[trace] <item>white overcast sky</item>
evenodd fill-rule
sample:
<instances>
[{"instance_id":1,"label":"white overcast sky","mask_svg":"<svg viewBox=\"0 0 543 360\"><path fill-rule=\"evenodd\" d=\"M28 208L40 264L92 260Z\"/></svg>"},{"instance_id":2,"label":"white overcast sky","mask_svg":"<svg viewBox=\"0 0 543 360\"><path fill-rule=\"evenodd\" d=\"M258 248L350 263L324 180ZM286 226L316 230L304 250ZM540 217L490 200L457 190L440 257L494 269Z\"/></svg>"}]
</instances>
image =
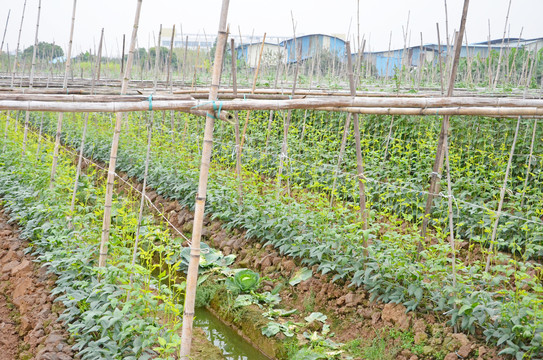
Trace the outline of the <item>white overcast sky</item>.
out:
<instances>
[{"instance_id":1,"label":"white overcast sky","mask_svg":"<svg viewBox=\"0 0 543 360\"><path fill-rule=\"evenodd\" d=\"M356 18L357 0L231 0L228 17L231 32L238 34L238 26L243 35L252 33L285 36L292 35L291 11L294 16L297 34L319 33L336 34L357 34ZM403 31L409 18L410 45L419 45L422 31L424 43L437 42L436 21L440 24L441 38L444 43L445 23L444 0L360 0L360 34L368 41L366 50L387 50L391 31L393 48L403 47ZM98 42L100 29L104 28L109 55L118 55L118 46L124 33L130 38L137 0L79 0L77 4L74 40L74 54L93 48ZM159 24L170 28L175 22L177 29L182 25L184 33L216 34L221 4L221 0L143 0L139 32L139 46L147 46L150 34L158 32ZM502 38L509 0L471 0L467 20L467 36L469 42L486 41L489 33L488 24L492 38ZM68 41L73 0L42 0L39 41L54 42L66 49ZM509 37L518 37L523 28L522 38L543 37L543 0L512 0L507 30ZM15 49L24 0L0 0L0 34L3 34L8 11L11 10L4 48L8 43L11 52ZM38 0L28 0L21 37L21 49L33 44L35 35ZM459 26L463 0L447 0L450 33Z\"/></svg>"}]
</instances>

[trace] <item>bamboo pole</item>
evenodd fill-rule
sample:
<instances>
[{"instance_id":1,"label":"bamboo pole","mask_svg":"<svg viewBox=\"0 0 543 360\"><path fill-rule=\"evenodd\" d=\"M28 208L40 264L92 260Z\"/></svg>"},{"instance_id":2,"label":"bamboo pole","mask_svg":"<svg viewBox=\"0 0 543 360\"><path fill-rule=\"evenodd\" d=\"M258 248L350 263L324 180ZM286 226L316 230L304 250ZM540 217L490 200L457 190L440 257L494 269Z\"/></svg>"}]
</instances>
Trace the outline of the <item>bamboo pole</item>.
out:
<instances>
[{"instance_id":1,"label":"bamboo pole","mask_svg":"<svg viewBox=\"0 0 543 360\"><path fill-rule=\"evenodd\" d=\"M33 88L33 82L36 64L36 57L38 45L38 39L39 27L41 8L41 0L38 0L38 11L36 24L35 39L33 50L32 60L29 81L29 88ZM25 117L25 123L23 140L22 151L22 156L25 156L26 150L27 141L29 124L29 120L30 112L26 110Z\"/></svg>"},{"instance_id":2,"label":"bamboo pole","mask_svg":"<svg viewBox=\"0 0 543 360\"><path fill-rule=\"evenodd\" d=\"M353 120L355 141L355 146L357 162L357 175L359 191L359 204L361 217L364 231L368 226L368 219L366 206L365 185L362 179L364 170L361 149L359 121L358 115L356 112L353 116ZM353 73L351 56L347 57L349 83L351 92L354 98L356 92ZM346 49L348 54L350 54L350 43L346 41Z\"/></svg>"},{"instance_id":3,"label":"bamboo pole","mask_svg":"<svg viewBox=\"0 0 543 360\"><path fill-rule=\"evenodd\" d=\"M125 44L125 34L123 34L122 49L121 57L121 61L120 76L121 74L121 77L124 72L124 62Z\"/></svg>"},{"instance_id":4,"label":"bamboo pole","mask_svg":"<svg viewBox=\"0 0 543 360\"><path fill-rule=\"evenodd\" d=\"M160 24L157 42L155 44L155 74L153 82L153 88L156 89L158 80L158 72L160 61L160 45L162 33L162 24Z\"/></svg>"},{"instance_id":5,"label":"bamboo pole","mask_svg":"<svg viewBox=\"0 0 543 360\"><path fill-rule=\"evenodd\" d=\"M493 83L492 90L495 90L498 82L500 73L502 60L505 38L507 30L507 27L509 16L512 0L509 0L507 11L502 39L500 50L497 67L495 78Z\"/></svg>"},{"instance_id":6,"label":"bamboo pole","mask_svg":"<svg viewBox=\"0 0 543 360\"><path fill-rule=\"evenodd\" d=\"M172 59L173 49L175 30L175 24L173 24L172 34L171 35L170 46L168 55L167 66L167 77L166 82L169 84L171 80L172 76L172 74L170 72L172 68L171 63L172 65Z\"/></svg>"},{"instance_id":7,"label":"bamboo pole","mask_svg":"<svg viewBox=\"0 0 543 360\"><path fill-rule=\"evenodd\" d=\"M103 224L98 266L103 267L106 265L110 227L111 223L111 212L113 192L117 154L122 122L122 113L117 112L110 157L107 181L105 200ZM137 3L134 24L131 39L130 48L125 71L123 78L121 90L121 95L125 93L127 89L134 55L134 51L138 28L142 2L142 0L138 0Z\"/></svg>"},{"instance_id":8,"label":"bamboo pole","mask_svg":"<svg viewBox=\"0 0 543 360\"><path fill-rule=\"evenodd\" d=\"M10 111L8 111L6 115L6 123L5 128L4 141L2 149L2 153L6 152L5 151L6 146L8 137L9 126L10 120Z\"/></svg>"},{"instance_id":9,"label":"bamboo pole","mask_svg":"<svg viewBox=\"0 0 543 360\"><path fill-rule=\"evenodd\" d=\"M444 0L445 23L445 32L447 49L445 63L445 73L449 73L448 72L450 66L451 52L450 39L449 32L448 13L447 0Z\"/></svg>"},{"instance_id":10,"label":"bamboo pole","mask_svg":"<svg viewBox=\"0 0 543 360\"><path fill-rule=\"evenodd\" d=\"M51 168L50 183L50 188L53 189L55 182L55 177L58 160L60 145L60 140L62 127L63 117L63 113L59 113L57 122L57 126L55 139L55 143L53 155L53 159ZM72 22L71 20L70 34L67 55L65 70L63 82L63 92L67 92L68 76L70 72L71 68L71 56L73 41L73 36L75 20L76 8L77 0L73 0Z\"/></svg>"},{"instance_id":11,"label":"bamboo pole","mask_svg":"<svg viewBox=\"0 0 543 360\"><path fill-rule=\"evenodd\" d=\"M38 144L36 153L36 157L38 157L40 153L41 148L42 138L43 124L44 112L41 112L40 127L39 126L38 140Z\"/></svg>"},{"instance_id":12,"label":"bamboo pole","mask_svg":"<svg viewBox=\"0 0 543 360\"><path fill-rule=\"evenodd\" d=\"M502 207L507 186L508 178L514 153L516 143L518 135L520 125L521 117L519 116L517 120L516 128L511 148L507 165L503 184L500 193L500 197L496 214L496 218L494 222L493 227L485 268L485 272L489 271L492 255L494 247L494 243L496 238L498 225L501 215Z\"/></svg>"},{"instance_id":13,"label":"bamboo pole","mask_svg":"<svg viewBox=\"0 0 543 360\"><path fill-rule=\"evenodd\" d=\"M523 189L521 197L521 205L519 206L523 207L525 198L525 194L531 169L532 159L533 152L536 135L537 121L535 118L533 128L532 137L531 141L527 167Z\"/></svg>"},{"instance_id":14,"label":"bamboo pole","mask_svg":"<svg viewBox=\"0 0 543 360\"><path fill-rule=\"evenodd\" d=\"M288 156L288 134L290 126L292 111L290 108L287 112L287 116L284 120L283 133L283 139L280 156L279 157L280 160L277 177L277 197L280 193L281 183L281 179L284 165L284 161ZM298 51L296 43L295 24L292 12L291 10L292 23L293 27L293 44L295 52L296 60L296 64L294 72L293 86L292 87L291 95L295 94L299 69L299 64L301 63L302 47L300 47ZM290 194L289 183L287 178L287 190Z\"/></svg>"},{"instance_id":15,"label":"bamboo pole","mask_svg":"<svg viewBox=\"0 0 543 360\"><path fill-rule=\"evenodd\" d=\"M138 215L138 220L136 230L136 234L134 243L133 247L132 260L131 264L133 269L135 266L136 260L139 241L140 235L141 226L143 218L143 212L146 195L146 190L148 173L150 156L152 135L154 116L155 112L151 110L150 113L150 117L147 130L147 143L146 152L145 165L142 189L141 194L140 205ZM157 55L155 58L155 75L154 73L155 84L153 90L154 93L156 90L156 81L159 75L159 58ZM156 44L156 48L157 54L160 50L160 41ZM133 273L130 276L130 286L132 285L133 277ZM160 26L160 33L163 27Z\"/></svg>"},{"instance_id":16,"label":"bamboo pole","mask_svg":"<svg viewBox=\"0 0 543 360\"><path fill-rule=\"evenodd\" d=\"M514 70L516 70L516 59L520 46L520 41L522 37L523 27L522 27L520 32L519 37L517 41L517 46L516 46L511 65L510 70L507 76L507 83L509 83L510 82L513 71Z\"/></svg>"},{"instance_id":17,"label":"bamboo pole","mask_svg":"<svg viewBox=\"0 0 543 360\"><path fill-rule=\"evenodd\" d=\"M12 9L9 9L5 25L4 33L3 34L2 41L0 47L0 56L2 53L3 47L6 34L9 21L11 10Z\"/></svg>"},{"instance_id":18,"label":"bamboo pole","mask_svg":"<svg viewBox=\"0 0 543 360\"><path fill-rule=\"evenodd\" d=\"M418 246L419 254L422 249L423 243L425 240L427 227L428 225L434 197L439 188L439 184L440 170L442 167L444 155L444 141L449 128L449 115L444 115L442 123L437 148L436 155L431 175L431 179L421 231L421 241ZM452 97L461 49L465 30L465 26L469 4L469 0L464 0L463 8L459 32L456 35L454 51L455 50L448 87L447 94L448 97Z\"/></svg>"},{"instance_id":19,"label":"bamboo pole","mask_svg":"<svg viewBox=\"0 0 543 360\"><path fill-rule=\"evenodd\" d=\"M456 270L456 248L454 234L453 211L453 206L452 202L453 200L451 179L450 160L450 156L448 142L448 134L446 134L444 141L446 164L447 177L448 205L449 234L450 245L451 247L452 260L453 293L456 298L456 285L457 281ZM456 309L456 303L454 303L454 309ZM453 325L456 327L456 324Z\"/></svg>"},{"instance_id":20,"label":"bamboo pole","mask_svg":"<svg viewBox=\"0 0 543 360\"><path fill-rule=\"evenodd\" d=\"M334 205L333 204L334 198L334 194L337 181L337 177L340 171L342 160L346 145L347 138L350 130L350 123L352 115L351 113L347 113L346 120L345 119L344 129L342 137L342 141L340 146L340 150L338 156L338 160L335 173L333 179L333 184L330 197L330 206Z\"/></svg>"},{"instance_id":21,"label":"bamboo pole","mask_svg":"<svg viewBox=\"0 0 543 360\"><path fill-rule=\"evenodd\" d=\"M268 145L270 134L271 129L274 116L274 110L270 110L266 134L266 139L264 147L265 151L266 154L267 152Z\"/></svg>"},{"instance_id":22,"label":"bamboo pole","mask_svg":"<svg viewBox=\"0 0 543 360\"><path fill-rule=\"evenodd\" d=\"M222 110L279 110L296 109L353 108L413 109L417 111L434 112L433 115L441 115L441 110L453 109L479 109L472 115L478 115L481 109L525 109L531 112L543 109L543 99L491 98L449 97L434 97L418 98L392 96L388 97L358 97L354 98L336 97L308 97L291 99L272 100L250 99L243 100L239 99L222 101ZM0 109L5 110L14 104L16 110L45 111L85 112L90 111L110 112L119 111L143 111L148 103L148 95L79 95L37 94L5 94L0 96ZM193 99L188 96L162 96L158 95L153 97L153 108L163 110L178 109L182 111L188 111L192 107L197 107L203 111L213 110L213 105L203 99ZM81 104L81 109L73 105Z\"/></svg>"},{"instance_id":23,"label":"bamboo pole","mask_svg":"<svg viewBox=\"0 0 543 360\"><path fill-rule=\"evenodd\" d=\"M394 116L391 117L391 122L390 122L388 135L386 141L385 150L383 159L383 163L386 162L386 159L388 155L388 150L392 134L392 132L394 121Z\"/></svg>"},{"instance_id":24,"label":"bamboo pole","mask_svg":"<svg viewBox=\"0 0 543 360\"><path fill-rule=\"evenodd\" d=\"M203 225L205 204L213 140L214 115L207 115L206 120L199 182L195 205L195 213L193 227L192 240L190 244L191 249L191 253L186 282L186 293L184 307L181 343L180 358L185 360L189 359L191 346L193 321L194 317L194 306L197 284L198 270L200 255L200 241ZM211 85L209 96L209 100L213 101L217 100L218 91L222 68L224 51L227 39L226 24L229 4L229 0L223 0L222 5L214 64Z\"/></svg>"},{"instance_id":25,"label":"bamboo pole","mask_svg":"<svg viewBox=\"0 0 543 360\"><path fill-rule=\"evenodd\" d=\"M260 68L262 56L264 48L266 36L266 33L264 33L260 49L259 54L257 65L253 81L252 93L254 93L256 86L256 84L258 80L258 76Z\"/></svg>"},{"instance_id":26,"label":"bamboo pole","mask_svg":"<svg viewBox=\"0 0 543 360\"><path fill-rule=\"evenodd\" d=\"M173 50L173 46L175 38L175 24L173 24L172 33L170 44L169 56L168 57L167 78L167 82L170 89L170 94L173 94L173 69L172 64ZM175 132L174 121L174 110L170 110L170 129L171 139L172 145L174 142L174 136ZM153 92L156 93L156 87Z\"/></svg>"},{"instance_id":27,"label":"bamboo pole","mask_svg":"<svg viewBox=\"0 0 543 360\"><path fill-rule=\"evenodd\" d=\"M196 84L196 79L198 63L199 59L200 49L200 45L198 45L197 50L197 52L194 67L193 77L191 87L193 90Z\"/></svg>"},{"instance_id":28,"label":"bamboo pole","mask_svg":"<svg viewBox=\"0 0 543 360\"><path fill-rule=\"evenodd\" d=\"M24 20L24 16L26 7L27 0L25 0L23 6L22 14L21 19L18 36L17 44L15 53L13 67L11 77L11 83L10 87L13 88L14 86L14 79L16 71L17 66L17 62L19 50L21 34L22 29Z\"/></svg>"},{"instance_id":29,"label":"bamboo pole","mask_svg":"<svg viewBox=\"0 0 543 360\"><path fill-rule=\"evenodd\" d=\"M261 59L263 52L265 42L266 34L265 32L264 34L260 50L257 64L257 68L256 68L252 86L251 94L254 94L258 77L261 61ZM244 143L246 133L249 120L250 116L250 111L247 111L246 117L243 128L240 145L239 151L242 152L242 150ZM249 51L247 47L247 52Z\"/></svg>"},{"instance_id":30,"label":"bamboo pole","mask_svg":"<svg viewBox=\"0 0 543 360\"><path fill-rule=\"evenodd\" d=\"M84 119L84 126L81 138L81 142L80 146L78 162L74 181L74 185L72 193L72 197L70 209L70 214L73 214L75 210L75 203L82 164L84 148L89 117L89 113L86 113ZM99 67L100 60L101 58L102 44L104 29L102 28L100 41L98 48L98 55L95 67L95 70L92 74L91 93L95 92L94 91L95 81Z\"/></svg>"},{"instance_id":31,"label":"bamboo pole","mask_svg":"<svg viewBox=\"0 0 543 360\"><path fill-rule=\"evenodd\" d=\"M236 149L235 147L236 155L236 174L238 182L238 204L241 206L243 200L242 196L242 192L241 163L240 129L238 113L236 110L233 114L235 121L234 129L235 133ZM235 43L234 38L231 38L231 64L232 80L233 92L236 97L237 94L237 72L236 58Z\"/></svg>"},{"instance_id":32,"label":"bamboo pole","mask_svg":"<svg viewBox=\"0 0 543 360\"><path fill-rule=\"evenodd\" d=\"M186 72L187 54L188 48L188 35L186 36L184 53L183 68L183 86L186 86L185 78Z\"/></svg>"}]
</instances>

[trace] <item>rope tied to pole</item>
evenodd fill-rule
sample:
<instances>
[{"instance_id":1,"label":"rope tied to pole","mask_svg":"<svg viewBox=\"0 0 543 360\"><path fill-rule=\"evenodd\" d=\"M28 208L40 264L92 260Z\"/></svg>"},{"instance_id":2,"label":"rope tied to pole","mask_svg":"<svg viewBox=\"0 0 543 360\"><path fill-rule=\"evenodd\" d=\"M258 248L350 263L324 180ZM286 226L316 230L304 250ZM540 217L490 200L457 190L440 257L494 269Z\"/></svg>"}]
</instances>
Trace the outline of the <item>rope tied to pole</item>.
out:
<instances>
[{"instance_id":1,"label":"rope tied to pole","mask_svg":"<svg viewBox=\"0 0 543 360\"><path fill-rule=\"evenodd\" d=\"M201 106L212 104L214 114L210 114L209 112L206 112L206 115L215 120L219 120L219 118L223 103L222 101L219 101L218 107L215 100L211 100L213 101L204 102L204 103L193 106L191 109L195 109Z\"/></svg>"}]
</instances>

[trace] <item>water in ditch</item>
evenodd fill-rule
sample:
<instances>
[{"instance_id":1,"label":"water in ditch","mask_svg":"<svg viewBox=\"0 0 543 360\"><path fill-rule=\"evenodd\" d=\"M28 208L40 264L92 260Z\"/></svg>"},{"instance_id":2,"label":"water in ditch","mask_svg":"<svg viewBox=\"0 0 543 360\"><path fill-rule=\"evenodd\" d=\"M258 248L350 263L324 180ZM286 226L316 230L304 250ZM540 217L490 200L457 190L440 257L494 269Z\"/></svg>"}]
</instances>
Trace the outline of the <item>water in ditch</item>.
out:
<instances>
[{"instance_id":1,"label":"water in ditch","mask_svg":"<svg viewBox=\"0 0 543 360\"><path fill-rule=\"evenodd\" d=\"M268 360L268 358L255 348L228 326L223 323L205 308L197 308L195 314L194 326L202 328L205 333L208 340L214 345L220 349L225 359L230 360Z\"/></svg>"}]
</instances>

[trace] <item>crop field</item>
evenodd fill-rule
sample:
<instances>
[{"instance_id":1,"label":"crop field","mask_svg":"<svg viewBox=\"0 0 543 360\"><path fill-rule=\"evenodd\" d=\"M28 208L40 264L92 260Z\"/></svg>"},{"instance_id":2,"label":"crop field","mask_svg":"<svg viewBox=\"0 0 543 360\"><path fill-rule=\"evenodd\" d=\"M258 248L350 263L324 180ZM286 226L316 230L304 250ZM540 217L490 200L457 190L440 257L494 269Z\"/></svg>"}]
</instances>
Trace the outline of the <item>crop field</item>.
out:
<instances>
[{"instance_id":1,"label":"crop field","mask_svg":"<svg viewBox=\"0 0 543 360\"><path fill-rule=\"evenodd\" d=\"M325 9L315 0L299 19L300 2L263 4L232 5L243 16L228 18L229 0L222 0L218 28L213 20L220 7L198 2L155 4L152 10L141 12L143 0L136 0L132 34L108 34L124 26L128 0L112 1L98 17L95 12L104 1L74 3L71 9L37 0L25 0L13 8L19 32L10 27L11 8L0 6L0 17L7 15L0 50L0 358L8 360L193 360L543 360L543 40L532 18L543 5L500 0L484 10L466 0L438 7L429 0L424 7L397 0L389 18L369 19L373 8L357 1L330 6L317 29L310 30L307 22ZM69 40L59 37L51 21L54 9L57 23L70 24ZM262 13L274 20L273 33L260 33ZM382 26L401 28L402 46L392 31L384 39ZM170 29L156 20L172 18L174 13L183 15ZM493 27L504 17L503 35L498 38ZM488 35L481 32L479 20L488 17ZM261 21L249 36L244 24ZM109 25L97 33L88 32L103 21ZM347 34L327 32L347 25ZM26 25L25 18L37 16L36 24ZM394 19L406 10L407 21ZM290 25L282 18L288 6ZM206 33L202 26L219 30Z\"/></svg>"},{"instance_id":2,"label":"crop field","mask_svg":"<svg viewBox=\"0 0 543 360\"><path fill-rule=\"evenodd\" d=\"M419 231L424 213L425 196L439 127L439 118L396 116L361 116L361 134L367 202L369 216L366 230L358 212L358 191L353 135L348 133L346 150L339 168L337 164L346 116L340 113L295 111L288 133L288 153L282 157L283 113L260 112L250 113L242 156L241 182L235 173L236 145L232 127L226 123L217 125L206 212L212 219L220 220L227 229L241 229L264 246L269 245L303 265L330 276L331 281L367 289L371 300L403 304L407 310L443 314L443 320L467 333L477 334L503 347L502 354L533 356L541 351L541 326L543 319L541 276L543 198L541 178L543 158L536 148L525 187L527 162L534 120L522 120L513 160L515 165L511 174L495 244L497 252L489 252L492 227L517 120L473 117L451 118L450 163L457 243L454 274L448 237L446 192L436 198L427 239L423 241ZM202 122L194 115L157 113L151 135L152 146L147 184L159 194L189 208L193 206L199 166ZM176 255L184 239L173 232L171 241L163 228L145 223L137 270L145 296L138 295L119 306L108 304L112 317L115 309L148 308L154 301L162 304L159 310L170 323L179 312L183 263ZM67 265L58 259L60 267L83 266L91 261L88 256L96 252L97 227L83 227L81 222L100 225L103 182L96 185L96 173L87 171L78 188L77 216L69 214L70 175L74 166L66 159L56 192L64 192L65 203L41 204L35 211L44 208L59 219L69 219L79 239L87 239L89 248L79 252L66 243L62 252L77 253L82 259L69 258L80 263ZM151 112L126 114L117 162L118 170L141 183L145 171L146 143ZM134 237L135 213L121 197L114 204L112 241L117 273L111 280L111 293L124 290L121 274L129 268L130 248ZM44 135L39 150L36 137L20 166L43 169L42 181L32 174L36 190L47 191L47 175L52 152L50 137L55 133L56 115L32 113L31 124L36 133L41 126ZM108 161L113 119L109 114L90 115L84 147L84 155L102 164ZM62 142L71 149L80 149L84 117L74 113L64 125ZM20 151L21 125L16 133L10 123L10 151L4 157L5 167L14 168L12 153ZM280 300L259 300L263 295L258 290L247 297L244 290L235 301L260 302L271 309L281 305ZM74 304L74 312L90 318L100 316L100 324L106 329L102 312L88 313L82 304ZM46 235L55 230L48 225L45 229L34 227L47 240L41 245L46 249L59 233L49 239ZM31 210L18 215L32 224L39 223L42 217ZM175 335L165 328L160 336L175 348ZM308 348L317 352L331 349L309 341ZM231 261L210 265L210 274ZM158 269L164 269L155 281L148 276ZM84 279L76 291L84 291L90 280ZM536 128L535 137L543 141L543 132ZM151 337L141 347L161 340ZM100 304L100 297L90 307L95 310ZM281 160L284 165L282 175L277 174ZM485 265L488 255L492 260L487 272ZM80 342L93 341L87 333ZM45 257L53 260L58 249ZM154 281L158 293L149 290ZM91 326L75 323L74 328Z\"/></svg>"}]
</instances>

